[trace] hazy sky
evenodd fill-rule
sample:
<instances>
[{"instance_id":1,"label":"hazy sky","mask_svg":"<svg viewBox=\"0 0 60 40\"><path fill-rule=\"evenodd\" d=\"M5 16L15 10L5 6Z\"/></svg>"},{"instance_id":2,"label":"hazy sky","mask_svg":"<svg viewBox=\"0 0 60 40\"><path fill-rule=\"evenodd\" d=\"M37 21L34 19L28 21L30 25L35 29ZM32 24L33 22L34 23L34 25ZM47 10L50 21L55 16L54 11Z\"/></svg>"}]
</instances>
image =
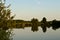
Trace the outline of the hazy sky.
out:
<instances>
[{"instance_id":1,"label":"hazy sky","mask_svg":"<svg viewBox=\"0 0 60 40\"><path fill-rule=\"evenodd\" d=\"M15 19L20 19L27 20L31 20L33 17L39 19L40 20L44 17L48 18L47 19L47 20L51 20L55 19L60 20L60 0L6 0L6 4L9 5L7 4L11 4L12 14L16 14Z\"/></svg>"}]
</instances>

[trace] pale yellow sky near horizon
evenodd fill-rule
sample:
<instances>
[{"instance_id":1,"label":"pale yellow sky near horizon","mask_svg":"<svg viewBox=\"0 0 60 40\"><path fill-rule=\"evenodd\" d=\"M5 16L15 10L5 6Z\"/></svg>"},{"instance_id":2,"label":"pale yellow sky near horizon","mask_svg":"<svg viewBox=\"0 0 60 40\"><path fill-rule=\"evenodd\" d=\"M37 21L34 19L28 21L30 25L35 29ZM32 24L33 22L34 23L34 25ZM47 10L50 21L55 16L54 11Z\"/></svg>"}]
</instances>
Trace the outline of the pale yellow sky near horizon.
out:
<instances>
[{"instance_id":1,"label":"pale yellow sky near horizon","mask_svg":"<svg viewBox=\"0 0 60 40\"><path fill-rule=\"evenodd\" d=\"M48 21L49 20L54 20L55 19L60 20L60 0L7 0L6 4L9 4L7 3L11 4L12 14L16 14L15 18L14 19L28 20L31 20L33 18L37 18L38 20L42 20L43 17L46 17Z\"/></svg>"}]
</instances>

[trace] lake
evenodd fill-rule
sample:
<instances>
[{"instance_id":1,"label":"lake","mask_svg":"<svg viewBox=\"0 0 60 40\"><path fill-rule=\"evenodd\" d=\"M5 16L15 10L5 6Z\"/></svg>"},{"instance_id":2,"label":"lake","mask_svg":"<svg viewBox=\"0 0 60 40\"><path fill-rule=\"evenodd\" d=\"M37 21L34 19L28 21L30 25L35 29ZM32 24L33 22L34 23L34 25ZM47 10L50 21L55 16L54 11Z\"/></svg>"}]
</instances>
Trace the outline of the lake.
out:
<instances>
[{"instance_id":1,"label":"lake","mask_svg":"<svg viewBox=\"0 0 60 40\"><path fill-rule=\"evenodd\" d=\"M52 28L48 28L46 32L44 33L40 27L39 26L39 31L35 32L31 31L31 27L27 27L23 29L13 29L13 31L14 37L13 35L13 40L60 40L60 29L54 30Z\"/></svg>"}]
</instances>

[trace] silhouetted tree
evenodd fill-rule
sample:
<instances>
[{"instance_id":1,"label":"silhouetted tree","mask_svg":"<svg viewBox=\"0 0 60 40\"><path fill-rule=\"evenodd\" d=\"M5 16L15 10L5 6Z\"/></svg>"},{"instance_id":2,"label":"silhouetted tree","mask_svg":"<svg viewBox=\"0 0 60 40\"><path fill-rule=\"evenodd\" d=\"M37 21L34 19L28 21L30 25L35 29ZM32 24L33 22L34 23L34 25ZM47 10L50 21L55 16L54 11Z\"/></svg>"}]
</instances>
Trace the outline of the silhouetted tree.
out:
<instances>
[{"instance_id":1,"label":"silhouetted tree","mask_svg":"<svg viewBox=\"0 0 60 40\"><path fill-rule=\"evenodd\" d=\"M59 28L60 28L60 21L54 20L52 22L52 29L55 30Z\"/></svg>"},{"instance_id":2,"label":"silhouetted tree","mask_svg":"<svg viewBox=\"0 0 60 40\"><path fill-rule=\"evenodd\" d=\"M41 27L44 33L45 31L46 33L47 27L47 22L45 17L44 16L41 22Z\"/></svg>"},{"instance_id":3,"label":"silhouetted tree","mask_svg":"<svg viewBox=\"0 0 60 40\"><path fill-rule=\"evenodd\" d=\"M43 16L42 22L45 23L46 22L46 18L44 17Z\"/></svg>"},{"instance_id":4,"label":"silhouetted tree","mask_svg":"<svg viewBox=\"0 0 60 40\"><path fill-rule=\"evenodd\" d=\"M31 20L32 26L31 30L34 32L34 31L38 31L38 19L34 19L34 18Z\"/></svg>"}]
</instances>

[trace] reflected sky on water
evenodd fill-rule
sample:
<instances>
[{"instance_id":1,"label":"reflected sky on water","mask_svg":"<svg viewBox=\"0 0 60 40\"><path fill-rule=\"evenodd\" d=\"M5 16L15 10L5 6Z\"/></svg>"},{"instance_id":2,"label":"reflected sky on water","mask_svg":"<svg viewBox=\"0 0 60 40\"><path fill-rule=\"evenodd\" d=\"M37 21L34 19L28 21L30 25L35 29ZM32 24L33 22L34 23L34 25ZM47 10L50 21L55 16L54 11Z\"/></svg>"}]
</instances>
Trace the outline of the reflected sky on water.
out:
<instances>
[{"instance_id":1,"label":"reflected sky on water","mask_svg":"<svg viewBox=\"0 0 60 40\"><path fill-rule=\"evenodd\" d=\"M14 37L13 35L13 40L60 40L60 29L54 30L52 28L48 28L45 34L39 26L39 31L35 32L31 31L31 28L27 27L29 28L21 29L13 29Z\"/></svg>"}]
</instances>

